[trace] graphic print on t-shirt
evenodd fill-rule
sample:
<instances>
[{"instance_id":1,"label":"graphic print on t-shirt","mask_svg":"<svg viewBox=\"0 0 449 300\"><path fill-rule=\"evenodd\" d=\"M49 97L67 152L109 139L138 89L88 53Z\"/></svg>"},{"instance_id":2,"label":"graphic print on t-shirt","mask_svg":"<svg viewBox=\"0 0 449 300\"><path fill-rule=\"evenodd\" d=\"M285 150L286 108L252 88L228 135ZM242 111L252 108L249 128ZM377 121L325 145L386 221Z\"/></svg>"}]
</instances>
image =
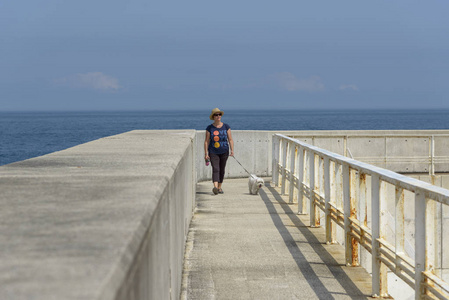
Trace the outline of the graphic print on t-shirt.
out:
<instances>
[{"instance_id":1,"label":"graphic print on t-shirt","mask_svg":"<svg viewBox=\"0 0 449 300\"><path fill-rule=\"evenodd\" d=\"M220 143L218 142L220 138L219 135L219 131L215 130L213 133L214 137L215 138L213 138L215 142L214 145L215 148L219 148L220 147Z\"/></svg>"}]
</instances>

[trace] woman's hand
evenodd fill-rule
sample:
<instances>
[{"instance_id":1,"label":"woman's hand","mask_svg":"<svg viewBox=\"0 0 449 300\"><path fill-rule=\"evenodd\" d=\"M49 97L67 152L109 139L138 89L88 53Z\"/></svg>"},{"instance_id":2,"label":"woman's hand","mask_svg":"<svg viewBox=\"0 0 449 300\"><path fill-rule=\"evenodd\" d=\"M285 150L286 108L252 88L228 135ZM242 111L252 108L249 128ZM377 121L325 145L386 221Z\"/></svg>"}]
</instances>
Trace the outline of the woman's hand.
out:
<instances>
[{"instance_id":1,"label":"woman's hand","mask_svg":"<svg viewBox=\"0 0 449 300\"><path fill-rule=\"evenodd\" d=\"M204 158L206 159L204 160L210 160L210 158L208 154L206 154Z\"/></svg>"},{"instance_id":2,"label":"woman's hand","mask_svg":"<svg viewBox=\"0 0 449 300\"><path fill-rule=\"evenodd\" d=\"M234 144L231 131L230 127L227 131L228 142L229 142L230 147L231 151L230 156L233 156L234 158Z\"/></svg>"}]
</instances>

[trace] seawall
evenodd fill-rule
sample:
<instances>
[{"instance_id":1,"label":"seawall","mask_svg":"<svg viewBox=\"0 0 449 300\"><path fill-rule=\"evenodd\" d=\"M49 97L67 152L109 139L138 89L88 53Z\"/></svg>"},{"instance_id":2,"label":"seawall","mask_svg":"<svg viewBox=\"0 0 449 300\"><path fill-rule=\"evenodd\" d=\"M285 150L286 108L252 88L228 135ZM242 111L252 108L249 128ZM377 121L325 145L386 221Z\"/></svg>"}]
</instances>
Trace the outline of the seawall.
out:
<instances>
[{"instance_id":1,"label":"seawall","mask_svg":"<svg viewBox=\"0 0 449 300\"><path fill-rule=\"evenodd\" d=\"M177 299L180 289L185 240L194 206L195 189L194 184L195 130L185 131L134 131L101 139L65 150L0 167L0 299Z\"/></svg>"}]
</instances>

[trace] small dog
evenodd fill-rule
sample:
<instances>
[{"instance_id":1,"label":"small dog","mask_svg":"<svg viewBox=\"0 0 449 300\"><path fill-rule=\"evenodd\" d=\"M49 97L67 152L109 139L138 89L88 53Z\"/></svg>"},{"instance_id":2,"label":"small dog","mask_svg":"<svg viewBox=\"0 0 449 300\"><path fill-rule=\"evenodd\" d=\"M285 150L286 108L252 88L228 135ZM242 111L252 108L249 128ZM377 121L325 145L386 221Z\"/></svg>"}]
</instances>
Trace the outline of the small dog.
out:
<instances>
[{"instance_id":1,"label":"small dog","mask_svg":"<svg viewBox=\"0 0 449 300\"><path fill-rule=\"evenodd\" d=\"M264 184L264 180L261 178L253 174L252 173L249 177L249 184L248 182L249 189L249 193L252 194L257 195L259 191L259 190Z\"/></svg>"}]
</instances>

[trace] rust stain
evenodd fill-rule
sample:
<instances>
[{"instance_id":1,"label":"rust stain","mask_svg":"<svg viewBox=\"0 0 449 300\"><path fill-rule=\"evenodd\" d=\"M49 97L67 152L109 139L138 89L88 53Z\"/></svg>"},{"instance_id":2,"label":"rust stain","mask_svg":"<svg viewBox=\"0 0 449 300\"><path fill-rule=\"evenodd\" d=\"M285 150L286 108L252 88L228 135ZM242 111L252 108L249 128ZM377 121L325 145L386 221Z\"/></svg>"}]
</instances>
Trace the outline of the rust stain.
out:
<instances>
[{"instance_id":1,"label":"rust stain","mask_svg":"<svg viewBox=\"0 0 449 300\"><path fill-rule=\"evenodd\" d=\"M358 243L356 239L355 238L351 238L352 248L352 266L357 266L359 265L358 256Z\"/></svg>"},{"instance_id":2,"label":"rust stain","mask_svg":"<svg viewBox=\"0 0 449 300\"><path fill-rule=\"evenodd\" d=\"M353 217L357 218L356 213L357 215L357 211L355 207L352 207L350 212L350 216Z\"/></svg>"}]
</instances>

